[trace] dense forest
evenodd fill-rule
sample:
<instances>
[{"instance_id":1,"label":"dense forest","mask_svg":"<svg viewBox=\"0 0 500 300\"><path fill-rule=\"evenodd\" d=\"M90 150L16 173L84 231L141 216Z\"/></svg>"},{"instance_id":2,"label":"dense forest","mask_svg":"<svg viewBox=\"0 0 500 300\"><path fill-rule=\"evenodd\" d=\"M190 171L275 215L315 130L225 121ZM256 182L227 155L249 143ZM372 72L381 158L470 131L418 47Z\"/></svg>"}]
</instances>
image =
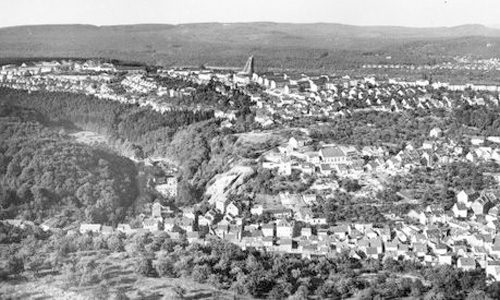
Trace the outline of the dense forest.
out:
<instances>
[{"instance_id":1,"label":"dense forest","mask_svg":"<svg viewBox=\"0 0 500 300\"><path fill-rule=\"evenodd\" d=\"M94 97L77 94L45 92L41 91L29 93L24 91L0 88L1 101L36 110L40 114L54 122L69 125L73 124L86 130L97 132L108 136L112 139L123 142L127 141L142 147L145 154L155 154L158 148L169 142L178 128L197 122L213 118L213 111L197 111L185 110L160 113L147 108L143 108L136 105L100 100Z\"/></svg>"},{"instance_id":2,"label":"dense forest","mask_svg":"<svg viewBox=\"0 0 500 300\"><path fill-rule=\"evenodd\" d=\"M21 217L28 220L34 220L40 223L51 217L57 216L64 226L65 221L83 220L102 223L115 224L122 220L127 209L138 195L135 182L136 172L132 161L108 152L73 142L69 137L46 126L43 116L33 110L14 106L5 103L0 106L0 175L0 218L8 218Z\"/></svg>"},{"instance_id":3,"label":"dense forest","mask_svg":"<svg viewBox=\"0 0 500 300\"><path fill-rule=\"evenodd\" d=\"M214 23L171 25L167 24L112 26L68 25L53 25L3 28L0 32L0 37L3 42L0 46L0 57L78 57L82 58L107 57L156 65L169 66L197 66L204 65L228 67L242 67L247 57L253 54L256 58L258 71L269 69L329 72L336 72L340 69L351 69L367 63L416 64L432 64L444 62L455 56L469 56L487 58L498 56L500 35L497 30L475 25L460 26L451 28L430 28L422 29L395 27L364 27L325 23L307 24L294 24L262 22L226 24ZM489 43L489 47L483 46Z\"/></svg>"}]
</instances>

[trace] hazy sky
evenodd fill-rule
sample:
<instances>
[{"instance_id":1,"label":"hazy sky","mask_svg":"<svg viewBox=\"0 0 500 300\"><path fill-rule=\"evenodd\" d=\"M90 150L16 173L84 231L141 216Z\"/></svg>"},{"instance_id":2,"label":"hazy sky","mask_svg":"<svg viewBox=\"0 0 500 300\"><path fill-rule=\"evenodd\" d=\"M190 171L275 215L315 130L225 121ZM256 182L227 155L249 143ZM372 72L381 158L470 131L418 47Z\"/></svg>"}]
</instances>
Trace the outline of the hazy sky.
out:
<instances>
[{"instance_id":1,"label":"hazy sky","mask_svg":"<svg viewBox=\"0 0 500 300\"><path fill-rule=\"evenodd\" d=\"M500 24L500 0L494 0L0 0L0 27L30 24L62 24L73 23L103 25L118 24L160 23L227 22L239 22L262 21L308 23L317 22L329 22L362 25L393 25L427 27L432 26L450 26L475 23L490 25Z\"/></svg>"}]
</instances>

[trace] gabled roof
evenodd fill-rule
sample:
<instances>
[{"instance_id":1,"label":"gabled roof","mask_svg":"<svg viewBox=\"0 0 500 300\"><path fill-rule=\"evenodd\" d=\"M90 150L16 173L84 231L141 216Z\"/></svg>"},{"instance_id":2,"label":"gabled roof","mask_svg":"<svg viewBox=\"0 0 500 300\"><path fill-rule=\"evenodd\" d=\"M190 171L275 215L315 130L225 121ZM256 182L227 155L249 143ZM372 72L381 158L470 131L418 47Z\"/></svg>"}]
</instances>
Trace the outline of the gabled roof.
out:
<instances>
[{"instance_id":1,"label":"gabled roof","mask_svg":"<svg viewBox=\"0 0 500 300\"><path fill-rule=\"evenodd\" d=\"M476 264L475 259L467 257L459 257L457 263L459 263L463 266L475 266Z\"/></svg>"},{"instance_id":2,"label":"gabled roof","mask_svg":"<svg viewBox=\"0 0 500 300\"><path fill-rule=\"evenodd\" d=\"M331 157L341 157L345 156L345 154L339 147L333 146L335 147L329 147L323 148L320 150L323 156L328 158Z\"/></svg>"}]
</instances>

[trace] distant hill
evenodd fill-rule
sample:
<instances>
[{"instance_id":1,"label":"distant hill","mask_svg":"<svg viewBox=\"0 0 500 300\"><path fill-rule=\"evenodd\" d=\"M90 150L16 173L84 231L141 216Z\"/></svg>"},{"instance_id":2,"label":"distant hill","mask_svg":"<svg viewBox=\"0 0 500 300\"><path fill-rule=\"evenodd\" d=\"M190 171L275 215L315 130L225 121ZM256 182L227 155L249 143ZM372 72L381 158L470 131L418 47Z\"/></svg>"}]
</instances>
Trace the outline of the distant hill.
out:
<instances>
[{"instance_id":1,"label":"distant hill","mask_svg":"<svg viewBox=\"0 0 500 300\"><path fill-rule=\"evenodd\" d=\"M500 30L479 25L466 25L454 27L424 28L415 28L384 26L356 26L326 23L306 24L272 23L207 23L174 25L158 24L125 25L115 26L71 25L47 25L0 28L0 58L14 57L92 57L113 58L165 65L196 65L242 66L247 56L251 54L256 56L257 68L265 68L328 69L333 67L352 66L361 63L376 63L391 55L393 62L412 63L431 62L445 55L476 55L484 57L496 56L500 51Z\"/></svg>"}]
</instances>

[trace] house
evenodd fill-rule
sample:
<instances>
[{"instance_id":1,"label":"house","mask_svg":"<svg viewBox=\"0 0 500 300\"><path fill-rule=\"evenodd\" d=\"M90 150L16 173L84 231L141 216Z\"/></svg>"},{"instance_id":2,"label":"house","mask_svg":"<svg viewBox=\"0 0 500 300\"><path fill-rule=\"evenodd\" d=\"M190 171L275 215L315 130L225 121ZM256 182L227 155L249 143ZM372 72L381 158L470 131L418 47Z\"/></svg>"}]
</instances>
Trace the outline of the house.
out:
<instances>
[{"instance_id":1,"label":"house","mask_svg":"<svg viewBox=\"0 0 500 300\"><path fill-rule=\"evenodd\" d=\"M386 161L386 165L388 169L397 169L401 167L401 165L402 161L400 157L396 156L395 156L393 157L392 157Z\"/></svg>"},{"instance_id":2,"label":"house","mask_svg":"<svg viewBox=\"0 0 500 300\"><path fill-rule=\"evenodd\" d=\"M376 247L368 247L365 252L367 257L367 258L374 259L378 259L379 257L379 252L378 252Z\"/></svg>"},{"instance_id":3,"label":"house","mask_svg":"<svg viewBox=\"0 0 500 300\"><path fill-rule=\"evenodd\" d=\"M291 238L293 233L293 229L294 227L293 223L288 222L284 220L279 220L276 224L276 236L282 238Z\"/></svg>"},{"instance_id":4,"label":"house","mask_svg":"<svg viewBox=\"0 0 500 300\"><path fill-rule=\"evenodd\" d=\"M474 136L476 137L472 137L470 141L472 145L478 146L484 143L485 139L484 137Z\"/></svg>"},{"instance_id":5,"label":"house","mask_svg":"<svg viewBox=\"0 0 500 300\"><path fill-rule=\"evenodd\" d=\"M306 205L311 206L317 203L317 199L316 194L303 194L302 197L302 199Z\"/></svg>"},{"instance_id":6,"label":"house","mask_svg":"<svg viewBox=\"0 0 500 300\"><path fill-rule=\"evenodd\" d=\"M494 221L498 220L498 218L500 214L500 205L498 204L494 206L488 211L488 213L485 217L486 221L490 222L494 222Z\"/></svg>"},{"instance_id":7,"label":"house","mask_svg":"<svg viewBox=\"0 0 500 300\"><path fill-rule=\"evenodd\" d=\"M122 232L127 235L131 234L135 232L135 230L133 230L129 224L118 224L116 229L118 230L116 231Z\"/></svg>"},{"instance_id":8,"label":"house","mask_svg":"<svg viewBox=\"0 0 500 300\"><path fill-rule=\"evenodd\" d=\"M261 239L263 247L268 248L269 248L273 247L274 243L274 237L268 236L266 236Z\"/></svg>"},{"instance_id":9,"label":"house","mask_svg":"<svg viewBox=\"0 0 500 300\"><path fill-rule=\"evenodd\" d=\"M186 237L189 243L198 243L202 241L200 238L200 236L199 232L192 231L194 232L188 232L186 233Z\"/></svg>"},{"instance_id":10,"label":"house","mask_svg":"<svg viewBox=\"0 0 500 300\"><path fill-rule=\"evenodd\" d=\"M109 235L113 233L113 228L110 226L103 225L101 228L101 229L100 233L104 235Z\"/></svg>"},{"instance_id":11,"label":"house","mask_svg":"<svg viewBox=\"0 0 500 300\"><path fill-rule=\"evenodd\" d=\"M349 167L347 165L343 164L337 164L339 165L335 165L335 167L337 174L341 175L345 175L349 174Z\"/></svg>"},{"instance_id":12,"label":"house","mask_svg":"<svg viewBox=\"0 0 500 300\"><path fill-rule=\"evenodd\" d=\"M425 213L425 212L412 209L412 210L409 211L407 215L408 217L418 221L420 224L425 225L427 224L427 217Z\"/></svg>"},{"instance_id":13,"label":"house","mask_svg":"<svg viewBox=\"0 0 500 300\"><path fill-rule=\"evenodd\" d=\"M163 220L164 231L166 231L168 232L173 230L176 224L176 222L175 218L167 218Z\"/></svg>"},{"instance_id":14,"label":"house","mask_svg":"<svg viewBox=\"0 0 500 300\"><path fill-rule=\"evenodd\" d=\"M164 206L159 203L160 202L156 202L152 204L151 209L152 214L152 218L157 218L161 222L164 216L167 215L171 215L173 212L169 206Z\"/></svg>"},{"instance_id":15,"label":"house","mask_svg":"<svg viewBox=\"0 0 500 300\"><path fill-rule=\"evenodd\" d=\"M306 141L305 139L298 137L300 138L291 137L288 142L288 145L294 150L298 149L299 147L303 147L305 145Z\"/></svg>"},{"instance_id":16,"label":"house","mask_svg":"<svg viewBox=\"0 0 500 300\"><path fill-rule=\"evenodd\" d=\"M194 220L184 217L180 217L175 220L175 225L181 229L186 232L192 232L193 230ZM202 225L198 224L201 226L204 226Z\"/></svg>"},{"instance_id":17,"label":"house","mask_svg":"<svg viewBox=\"0 0 500 300\"><path fill-rule=\"evenodd\" d=\"M259 216L263 214L264 210L264 209L263 205L262 205L258 204L260 205L255 205L250 209L250 213L253 215L259 215Z\"/></svg>"},{"instance_id":18,"label":"house","mask_svg":"<svg viewBox=\"0 0 500 300\"><path fill-rule=\"evenodd\" d=\"M150 218L143 220L143 228L147 230L152 232L159 231L160 229L160 223L157 219L153 218Z\"/></svg>"},{"instance_id":19,"label":"house","mask_svg":"<svg viewBox=\"0 0 500 300\"><path fill-rule=\"evenodd\" d=\"M485 269L487 277L492 276L496 281L500 281L500 261L488 261Z\"/></svg>"},{"instance_id":20,"label":"house","mask_svg":"<svg viewBox=\"0 0 500 300\"><path fill-rule=\"evenodd\" d=\"M312 228L310 227L305 227L301 229L301 236L304 237L308 238L312 236Z\"/></svg>"},{"instance_id":21,"label":"house","mask_svg":"<svg viewBox=\"0 0 500 300\"><path fill-rule=\"evenodd\" d=\"M398 249L399 243L396 241L386 241L384 245L386 253L387 252L396 252Z\"/></svg>"},{"instance_id":22,"label":"house","mask_svg":"<svg viewBox=\"0 0 500 300\"><path fill-rule=\"evenodd\" d=\"M467 247L463 244L456 244L458 245L453 245L452 249L453 253L454 253L459 256L465 256L467 252Z\"/></svg>"},{"instance_id":23,"label":"house","mask_svg":"<svg viewBox=\"0 0 500 300\"><path fill-rule=\"evenodd\" d=\"M471 271L476 269L476 262L474 258L464 257L459 257L457 261L457 267L462 269L465 271Z\"/></svg>"},{"instance_id":24,"label":"house","mask_svg":"<svg viewBox=\"0 0 500 300\"><path fill-rule=\"evenodd\" d=\"M283 162L278 165L278 175L283 176L290 176L292 172L292 165L291 161L287 162Z\"/></svg>"},{"instance_id":25,"label":"house","mask_svg":"<svg viewBox=\"0 0 500 300\"><path fill-rule=\"evenodd\" d=\"M383 247L383 241L379 238L375 238L377 239L371 239L369 240L370 244L370 247L376 248L378 254L379 252L379 254L383 253L384 248Z\"/></svg>"},{"instance_id":26,"label":"house","mask_svg":"<svg viewBox=\"0 0 500 300\"><path fill-rule=\"evenodd\" d=\"M482 195L481 197L477 199L471 204L471 208L473 211L475 215L480 215L487 214L490 208L492 208L494 204L490 201L490 199Z\"/></svg>"},{"instance_id":27,"label":"house","mask_svg":"<svg viewBox=\"0 0 500 300\"><path fill-rule=\"evenodd\" d=\"M378 159L377 160L373 160L366 164L364 168L366 169L364 170L368 172L377 171L381 169L382 165Z\"/></svg>"},{"instance_id":28,"label":"house","mask_svg":"<svg viewBox=\"0 0 500 300\"><path fill-rule=\"evenodd\" d=\"M162 206L160 203L156 202L152 204L152 218L162 218L161 210Z\"/></svg>"},{"instance_id":29,"label":"house","mask_svg":"<svg viewBox=\"0 0 500 300\"><path fill-rule=\"evenodd\" d=\"M456 197L458 202L465 204L469 209L471 204L471 203L479 197L479 194L473 191L465 191L463 190L459 192Z\"/></svg>"},{"instance_id":30,"label":"house","mask_svg":"<svg viewBox=\"0 0 500 300\"><path fill-rule=\"evenodd\" d=\"M494 239L496 240L495 241L491 248L490 253L490 254L500 258L500 238L498 237Z\"/></svg>"},{"instance_id":31,"label":"house","mask_svg":"<svg viewBox=\"0 0 500 300\"><path fill-rule=\"evenodd\" d=\"M399 244L398 247L397 253L399 257L400 255L404 256L408 256L409 252L410 252L409 250L409 246L406 244Z\"/></svg>"},{"instance_id":32,"label":"house","mask_svg":"<svg viewBox=\"0 0 500 300\"><path fill-rule=\"evenodd\" d=\"M348 225L337 225L339 226L335 226L330 229L334 236L340 239L344 239L350 234L351 230L350 226Z\"/></svg>"},{"instance_id":33,"label":"house","mask_svg":"<svg viewBox=\"0 0 500 300\"><path fill-rule=\"evenodd\" d=\"M159 184L156 185L155 188L162 196L167 197L176 197L177 195L177 191L178 181L176 177L168 177L163 180L163 183Z\"/></svg>"},{"instance_id":34,"label":"house","mask_svg":"<svg viewBox=\"0 0 500 300\"><path fill-rule=\"evenodd\" d=\"M85 234L90 232L93 233L100 233L102 225L100 224L87 224L83 223L85 224L81 224L79 230L81 234Z\"/></svg>"},{"instance_id":35,"label":"house","mask_svg":"<svg viewBox=\"0 0 500 300\"><path fill-rule=\"evenodd\" d=\"M215 206L215 210L219 213L223 214L228 203L228 201L225 195L220 195L222 196L218 197L214 200Z\"/></svg>"},{"instance_id":36,"label":"house","mask_svg":"<svg viewBox=\"0 0 500 300\"><path fill-rule=\"evenodd\" d=\"M470 152L466 154L465 158L469 161L473 163L477 162L478 161L478 157L476 153L472 152Z\"/></svg>"},{"instance_id":37,"label":"house","mask_svg":"<svg viewBox=\"0 0 500 300\"><path fill-rule=\"evenodd\" d=\"M365 252L366 252L366 249L370 247L370 241L367 239L363 239L365 238L358 240L357 243L357 248Z\"/></svg>"},{"instance_id":38,"label":"house","mask_svg":"<svg viewBox=\"0 0 500 300\"><path fill-rule=\"evenodd\" d=\"M226 207L226 214L229 214L233 216L234 217L238 216L240 214L240 210L239 210L238 206L236 206L234 202L230 202Z\"/></svg>"},{"instance_id":39,"label":"house","mask_svg":"<svg viewBox=\"0 0 500 300\"><path fill-rule=\"evenodd\" d=\"M210 226L212 224L212 220L208 219L205 216L201 216L201 214L198 218L198 226Z\"/></svg>"},{"instance_id":40,"label":"house","mask_svg":"<svg viewBox=\"0 0 500 300\"><path fill-rule=\"evenodd\" d=\"M438 255L443 255L447 254L448 250L448 246L446 244L442 243L438 243L434 248L434 252Z\"/></svg>"},{"instance_id":41,"label":"house","mask_svg":"<svg viewBox=\"0 0 500 300\"><path fill-rule=\"evenodd\" d=\"M452 256L450 255L438 255L438 264L443 265L452 265Z\"/></svg>"},{"instance_id":42,"label":"house","mask_svg":"<svg viewBox=\"0 0 500 300\"><path fill-rule=\"evenodd\" d=\"M389 227L386 227L378 229L378 233L382 240L385 242L391 239L392 238L391 229Z\"/></svg>"},{"instance_id":43,"label":"house","mask_svg":"<svg viewBox=\"0 0 500 300\"><path fill-rule=\"evenodd\" d=\"M264 237L274 237L275 227L273 223L268 223L270 224L265 224L261 226L262 233Z\"/></svg>"},{"instance_id":44,"label":"house","mask_svg":"<svg viewBox=\"0 0 500 300\"><path fill-rule=\"evenodd\" d=\"M321 159L323 163L332 165L343 164L349 164L349 160L347 156L342 150L341 148L337 146L332 146L334 147L327 147L320 149L319 154Z\"/></svg>"},{"instance_id":45,"label":"house","mask_svg":"<svg viewBox=\"0 0 500 300\"><path fill-rule=\"evenodd\" d=\"M418 257L424 257L427 253L427 245L423 243L414 243L413 246L413 251L417 256Z\"/></svg>"},{"instance_id":46,"label":"house","mask_svg":"<svg viewBox=\"0 0 500 300\"><path fill-rule=\"evenodd\" d=\"M422 149L427 150L432 150L434 147L434 143L430 141L424 141L422 145Z\"/></svg>"},{"instance_id":47,"label":"house","mask_svg":"<svg viewBox=\"0 0 500 300\"><path fill-rule=\"evenodd\" d=\"M334 169L328 164L321 164L320 167L320 173L325 176L330 176L332 173Z\"/></svg>"},{"instance_id":48,"label":"house","mask_svg":"<svg viewBox=\"0 0 500 300\"><path fill-rule=\"evenodd\" d=\"M276 218L279 219L287 218L291 218L293 216L293 212L291 209L283 208L273 208L275 209L270 209L266 211L268 212Z\"/></svg>"},{"instance_id":49,"label":"house","mask_svg":"<svg viewBox=\"0 0 500 300\"><path fill-rule=\"evenodd\" d=\"M433 138L437 138L441 136L442 134L442 130L440 128L436 127L432 129L431 130L429 134L430 137Z\"/></svg>"},{"instance_id":50,"label":"house","mask_svg":"<svg viewBox=\"0 0 500 300\"><path fill-rule=\"evenodd\" d=\"M374 230L371 228L370 228L365 231L365 236L369 239L376 239L378 237L378 233Z\"/></svg>"},{"instance_id":51,"label":"house","mask_svg":"<svg viewBox=\"0 0 500 300\"><path fill-rule=\"evenodd\" d=\"M257 122L260 123L263 127L267 127L273 125L274 123L274 122L271 116L269 116L267 112L261 109L260 109L256 111L256 115L254 119L256 123Z\"/></svg>"},{"instance_id":52,"label":"house","mask_svg":"<svg viewBox=\"0 0 500 300\"><path fill-rule=\"evenodd\" d=\"M196 216L195 217L194 208L192 207L187 207L189 208L184 208L182 209L182 213L183 217L194 220Z\"/></svg>"},{"instance_id":53,"label":"house","mask_svg":"<svg viewBox=\"0 0 500 300\"><path fill-rule=\"evenodd\" d=\"M281 238L280 240L279 238L279 244L277 247L278 251L287 252L291 252L293 249L293 243L292 239L285 238Z\"/></svg>"},{"instance_id":54,"label":"house","mask_svg":"<svg viewBox=\"0 0 500 300\"><path fill-rule=\"evenodd\" d=\"M465 204L461 202L458 202L453 205L452 209L453 215L454 213L455 218L466 218L468 210Z\"/></svg>"},{"instance_id":55,"label":"house","mask_svg":"<svg viewBox=\"0 0 500 300\"><path fill-rule=\"evenodd\" d=\"M315 165L318 165L320 162L320 154L317 152L306 152L307 162L311 163Z\"/></svg>"},{"instance_id":56,"label":"house","mask_svg":"<svg viewBox=\"0 0 500 300\"><path fill-rule=\"evenodd\" d=\"M219 237L219 238L224 239L226 235L227 234L229 233L231 228L230 227L228 224L221 224L219 223L213 230L214 234Z\"/></svg>"}]
</instances>

